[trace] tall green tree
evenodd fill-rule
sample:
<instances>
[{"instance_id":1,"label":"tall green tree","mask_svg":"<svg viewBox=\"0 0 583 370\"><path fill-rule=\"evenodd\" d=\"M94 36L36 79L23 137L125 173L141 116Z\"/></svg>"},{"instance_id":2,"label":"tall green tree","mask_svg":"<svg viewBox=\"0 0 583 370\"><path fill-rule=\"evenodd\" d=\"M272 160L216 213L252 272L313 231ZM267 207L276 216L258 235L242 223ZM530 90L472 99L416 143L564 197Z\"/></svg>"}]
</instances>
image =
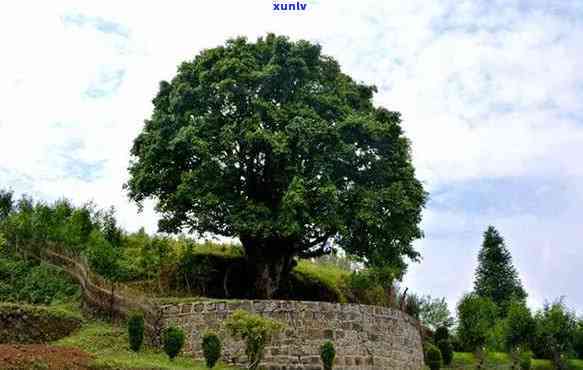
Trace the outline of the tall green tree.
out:
<instances>
[{"instance_id":1,"label":"tall green tree","mask_svg":"<svg viewBox=\"0 0 583 370\"><path fill-rule=\"evenodd\" d=\"M13 191L9 190L0 189L0 222L7 218L11 211L12 213L14 200L13 199Z\"/></svg>"},{"instance_id":2,"label":"tall green tree","mask_svg":"<svg viewBox=\"0 0 583 370\"><path fill-rule=\"evenodd\" d=\"M526 300L527 294L523 288L516 269L513 265L510 252L505 245L502 237L499 233L493 226L489 226L485 232L482 247L479 253L478 262L478 266L475 274L474 289L475 293L482 297L490 298L500 309L500 314L505 317L509 304L514 300Z\"/></svg>"},{"instance_id":3,"label":"tall green tree","mask_svg":"<svg viewBox=\"0 0 583 370\"><path fill-rule=\"evenodd\" d=\"M242 38L230 40L223 46L205 50L190 61L182 63L171 82L162 81L157 96L153 99L154 111L134 142L127 186L130 198L140 204L147 198L155 198L157 210L161 213L160 230L166 232L192 231L239 238L246 253L252 293L257 297L271 297L291 271L297 257L315 257L327 253L332 245L341 247L350 254L361 257L370 265L390 265L405 269L407 259L417 260L420 256L411 243L422 235L419 225L426 195L421 183L416 179L411 159L409 141L404 135L399 114L373 105L374 86L358 83L342 72L334 59L321 53L321 46L305 41L292 42L286 37L270 34L254 43Z\"/></svg>"}]
</instances>

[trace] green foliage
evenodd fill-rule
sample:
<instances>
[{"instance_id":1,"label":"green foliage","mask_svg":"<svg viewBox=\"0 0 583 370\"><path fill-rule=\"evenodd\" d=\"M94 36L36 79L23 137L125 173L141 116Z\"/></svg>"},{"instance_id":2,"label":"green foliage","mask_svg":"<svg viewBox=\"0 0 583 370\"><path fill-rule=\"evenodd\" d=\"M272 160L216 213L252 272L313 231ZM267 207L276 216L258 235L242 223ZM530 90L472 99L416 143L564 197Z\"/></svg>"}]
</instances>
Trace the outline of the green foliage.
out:
<instances>
[{"instance_id":1,"label":"green foliage","mask_svg":"<svg viewBox=\"0 0 583 370\"><path fill-rule=\"evenodd\" d=\"M443 364L447 366L449 366L451 363L453 359L453 355L454 355L452 343L447 339L442 339L438 341L436 341L436 345L439 349L443 360Z\"/></svg>"},{"instance_id":2,"label":"green foliage","mask_svg":"<svg viewBox=\"0 0 583 370\"><path fill-rule=\"evenodd\" d=\"M505 336L507 331L507 323L505 319L497 319L494 324L490 329L487 334L486 347L489 351L499 352L503 352L509 349L507 345Z\"/></svg>"},{"instance_id":3,"label":"green foliage","mask_svg":"<svg viewBox=\"0 0 583 370\"><path fill-rule=\"evenodd\" d=\"M334 58L322 55L320 46L304 41L291 42L288 38L271 34L252 43L242 38L227 41L225 46L205 50L190 61L182 63L172 81L160 83L152 115L134 142L127 186L130 198L141 204L146 198L155 198L162 217L159 226L162 232L179 232L185 228L204 234L208 233L240 238L255 275L250 274L256 294L268 297L277 290L280 280L291 268L294 256L311 257L324 253L331 239L350 254L361 257L370 265L389 265L404 269L406 257L418 261L419 255L411 243L422 235L419 225L427 194L416 177L411 158L409 141L400 125L400 114L373 105L374 87L358 83L342 72Z\"/></svg>"},{"instance_id":4,"label":"green foliage","mask_svg":"<svg viewBox=\"0 0 583 370\"><path fill-rule=\"evenodd\" d=\"M450 312L445 298L433 298L428 295L420 298L419 319L424 325L433 330L450 327L453 325L453 319Z\"/></svg>"},{"instance_id":5,"label":"green foliage","mask_svg":"<svg viewBox=\"0 0 583 370\"><path fill-rule=\"evenodd\" d=\"M4 221L9 215L13 210L13 191L9 190L0 189L0 222Z\"/></svg>"},{"instance_id":6,"label":"green foliage","mask_svg":"<svg viewBox=\"0 0 583 370\"><path fill-rule=\"evenodd\" d=\"M183 331L179 328L171 326L165 329L163 336L163 348L165 352L172 361L181 351L185 341L185 335Z\"/></svg>"},{"instance_id":7,"label":"green foliage","mask_svg":"<svg viewBox=\"0 0 583 370\"><path fill-rule=\"evenodd\" d=\"M406 295L404 309L406 313L415 318L418 319L420 318L421 306L421 297L420 299L416 294Z\"/></svg>"},{"instance_id":8,"label":"green foliage","mask_svg":"<svg viewBox=\"0 0 583 370\"><path fill-rule=\"evenodd\" d=\"M89 242L85 254L91 267L95 272L112 281L119 281L123 280L125 271L122 267L121 263L122 256L122 252L120 248L115 246L107 240L101 232L94 230L89 237Z\"/></svg>"},{"instance_id":9,"label":"green foliage","mask_svg":"<svg viewBox=\"0 0 583 370\"><path fill-rule=\"evenodd\" d=\"M555 367L562 370L565 366L565 357L572 349L573 340L577 329L577 321L574 313L568 309L562 300L558 300L551 304L546 303L543 309L535 314L536 329L535 340L532 349L536 356L540 358L547 358L551 359Z\"/></svg>"},{"instance_id":10,"label":"green foliage","mask_svg":"<svg viewBox=\"0 0 583 370\"><path fill-rule=\"evenodd\" d=\"M573 344L573 348L578 359L583 359L583 321L579 320L577 324L577 328L574 335Z\"/></svg>"},{"instance_id":11,"label":"green foliage","mask_svg":"<svg viewBox=\"0 0 583 370\"><path fill-rule=\"evenodd\" d=\"M389 293L393 287L396 280L401 277L401 271L388 266L382 267L373 267L375 266L352 272L348 280L350 290L351 300L359 303L375 305L387 306L391 304L391 298Z\"/></svg>"},{"instance_id":12,"label":"green foliage","mask_svg":"<svg viewBox=\"0 0 583 370\"><path fill-rule=\"evenodd\" d=\"M222 346L219 338L214 332L208 332L203 335L202 342L202 348L207 367L210 369L212 369L221 357L221 350Z\"/></svg>"},{"instance_id":13,"label":"green foliage","mask_svg":"<svg viewBox=\"0 0 583 370\"><path fill-rule=\"evenodd\" d=\"M245 341L245 350L248 360L248 369L252 370L256 370L263 357L265 346L271 340L272 336L280 331L284 328L283 324L273 320L241 310L237 310L223 322L226 327L234 337L239 337Z\"/></svg>"},{"instance_id":14,"label":"green foliage","mask_svg":"<svg viewBox=\"0 0 583 370\"><path fill-rule=\"evenodd\" d=\"M523 349L528 348L535 334L536 328L536 324L534 319L530 310L523 301L514 301L509 305L508 310L507 317L505 321L504 334L505 343L508 349L514 349L518 347Z\"/></svg>"},{"instance_id":15,"label":"green foliage","mask_svg":"<svg viewBox=\"0 0 583 370\"><path fill-rule=\"evenodd\" d=\"M441 368L443 360L442 359L442 355L439 349L435 346L431 344L428 344L426 350L426 355L425 353L426 361L426 365L428 366L430 370L438 370Z\"/></svg>"},{"instance_id":16,"label":"green foliage","mask_svg":"<svg viewBox=\"0 0 583 370\"><path fill-rule=\"evenodd\" d=\"M320 348L320 355L323 365L324 370L332 370L334 362L336 355L336 351L333 342L329 341L326 341Z\"/></svg>"},{"instance_id":17,"label":"green foliage","mask_svg":"<svg viewBox=\"0 0 583 370\"><path fill-rule=\"evenodd\" d=\"M521 370L530 370L532 365L532 354L529 352L522 352L519 356L519 365Z\"/></svg>"},{"instance_id":18,"label":"green foliage","mask_svg":"<svg viewBox=\"0 0 583 370\"><path fill-rule=\"evenodd\" d=\"M442 340L449 340L450 337L449 330L446 326L439 326L435 331L433 335L433 339L436 343Z\"/></svg>"},{"instance_id":19,"label":"green foliage","mask_svg":"<svg viewBox=\"0 0 583 370\"><path fill-rule=\"evenodd\" d=\"M495 303L488 298L481 297L473 293L464 295L457 306L458 320L457 334L464 347L468 350L471 351L481 348L485 345L488 337L489 331L495 324L498 312Z\"/></svg>"},{"instance_id":20,"label":"green foliage","mask_svg":"<svg viewBox=\"0 0 583 370\"><path fill-rule=\"evenodd\" d=\"M139 351L143 343L144 339L144 317L143 313L139 312L132 312L129 316L127 323L128 327L128 336L130 349L135 352Z\"/></svg>"},{"instance_id":21,"label":"green foliage","mask_svg":"<svg viewBox=\"0 0 583 370\"><path fill-rule=\"evenodd\" d=\"M481 297L490 298L499 308L499 314L503 317L505 317L508 306L512 300L523 300L528 296L523 288L517 272L512 263L512 258L510 252L505 245L502 237L493 226L489 226L484 235L484 240L478 258L478 266L475 274L474 289L475 293Z\"/></svg>"},{"instance_id":22,"label":"green foliage","mask_svg":"<svg viewBox=\"0 0 583 370\"><path fill-rule=\"evenodd\" d=\"M30 261L26 261L12 257L0 257L0 301L11 302L20 302L34 304L56 304L70 301L79 295L79 288L68 274L57 268L43 263L39 264Z\"/></svg>"}]
</instances>

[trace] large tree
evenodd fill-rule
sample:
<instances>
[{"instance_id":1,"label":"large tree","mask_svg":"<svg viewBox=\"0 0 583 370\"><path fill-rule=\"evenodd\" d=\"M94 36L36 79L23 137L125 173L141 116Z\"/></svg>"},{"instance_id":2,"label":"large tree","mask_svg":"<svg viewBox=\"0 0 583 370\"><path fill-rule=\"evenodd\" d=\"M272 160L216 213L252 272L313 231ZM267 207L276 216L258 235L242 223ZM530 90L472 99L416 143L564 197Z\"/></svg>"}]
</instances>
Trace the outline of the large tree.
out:
<instances>
[{"instance_id":1,"label":"large tree","mask_svg":"<svg viewBox=\"0 0 583 370\"><path fill-rule=\"evenodd\" d=\"M154 111L133 144L128 187L130 197L139 204L146 198L154 198L162 218L159 224L161 231L170 232L191 231L239 238L245 250L252 284L250 291L257 297L271 297L293 267L295 258L323 255L331 245L343 247L348 253L364 258L368 264L390 264L404 269L406 258L417 260L419 255L412 246L412 241L422 236L419 224L427 195L416 178L410 155L410 145L401 128L399 114L373 105L375 87L356 82L341 71L338 62L322 54L320 46L306 41L291 42L288 38L270 34L252 44L243 37L227 41L226 45L203 51L191 61L182 63L171 82L162 81L157 96L153 99Z\"/></svg>"},{"instance_id":2,"label":"large tree","mask_svg":"<svg viewBox=\"0 0 583 370\"><path fill-rule=\"evenodd\" d=\"M482 247L479 253L478 262L478 266L475 275L474 290L479 296L490 298L500 309L500 313L505 317L508 306L513 300L523 300L528 296L523 288L517 272L512 262L512 258L510 252L506 246L502 237L499 233L493 226L489 226L485 232Z\"/></svg>"}]
</instances>

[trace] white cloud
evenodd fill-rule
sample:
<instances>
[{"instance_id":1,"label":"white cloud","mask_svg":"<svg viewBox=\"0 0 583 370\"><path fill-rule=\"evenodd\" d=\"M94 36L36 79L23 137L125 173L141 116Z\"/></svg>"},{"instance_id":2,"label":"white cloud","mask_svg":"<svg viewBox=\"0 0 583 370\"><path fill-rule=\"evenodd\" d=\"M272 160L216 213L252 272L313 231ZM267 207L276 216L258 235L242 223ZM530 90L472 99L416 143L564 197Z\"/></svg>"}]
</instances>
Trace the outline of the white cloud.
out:
<instances>
[{"instance_id":1,"label":"white cloud","mask_svg":"<svg viewBox=\"0 0 583 370\"><path fill-rule=\"evenodd\" d=\"M118 208L122 223L132 230L144 224L153 232L156 218L150 204L143 215L138 215L120 188L126 180L130 145L151 111L151 102L160 80L172 78L179 63L194 56L199 50L222 44L226 38L244 34L251 39L270 31L322 42L325 53L336 57L350 76L380 87L376 102L403 113L404 125L413 143L414 157L418 172L430 190L449 187L455 193L457 184L481 179L529 176L553 176L569 184L575 210L583 206L581 166L578 162L583 146L583 99L583 55L579 46L583 33L583 26L573 20L582 9L573 3L557 4L566 9L547 8L546 2L532 2L528 10L518 1L479 2L475 1L410 2L352 1L311 1L308 13L294 16L272 14L270 0L218 2L122 2L109 0L88 2L69 1L37 2L22 1L0 5L0 183L50 200L65 195L79 202L93 199L103 207L113 204ZM440 233L419 243L426 257L422 265L413 267L409 279L413 287L452 296L467 288L475 256L463 249L468 239L479 245L480 234L468 236L459 230L483 230L485 219L474 219L462 209L444 214L430 209L426 214L425 226ZM508 219L494 217L494 221L507 225L512 243L549 254L556 232L561 234L560 258L567 262L576 251L579 224L569 221L576 211L566 211L552 220L538 215ZM524 264L526 282L540 298L554 295L537 270L566 279L567 271L534 269ZM466 266L452 284L454 273L442 275L434 288L420 272L437 271L455 254ZM96 179L68 176L70 162L64 152L86 164L100 164ZM95 99L85 93L93 88L107 94ZM119 71L124 75L119 82L114 78ZM539 236L529 236L534 228ZM78 22L66 22L67 17Z\"/></svg>"}]
</instances>

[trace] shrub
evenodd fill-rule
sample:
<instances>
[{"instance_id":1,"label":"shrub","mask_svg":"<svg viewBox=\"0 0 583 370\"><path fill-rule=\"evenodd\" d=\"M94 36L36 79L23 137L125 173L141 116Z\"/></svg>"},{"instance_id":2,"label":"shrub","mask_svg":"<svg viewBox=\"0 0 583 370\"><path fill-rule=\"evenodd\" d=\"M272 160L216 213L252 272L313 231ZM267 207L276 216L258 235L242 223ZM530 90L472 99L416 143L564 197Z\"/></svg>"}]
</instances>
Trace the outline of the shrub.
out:
<instances>
[{"instance_id":1,"label":"shrub","mask_svg":"<svg viewBox=\"0 0 583 370\"><path fill-rule=\"evenodd\" d=\"M571 348L577 327L577 322L575 313L569 310L561 299L551 304L545 304L544 308L535 315L536 329L536 333L532 348L534 353L537 358L550 358L556 368L563 369L565 365L565 357L572 348Z\"/></svg>"},{"instance_id":2,"label":"shrub","mask_svg":"<svg viewBox=\"0 0 583 370\"><path fill-rule=\"evenodd\" d=\"M431 370L438 370L441 368L442 362L442 355L439 349L435 346L431 344L427 344L426 355L426 364L430 369Z\"/></svg>"},{"instance_id":3,"label":"shrub","mask_svg":"<svg viewBox=\"0 0 583 370\"><path fill-rule=\"evenodd\" d=\"M443 326L442 326L438 328L437 329L434 334L433 337L434 342L437 343L443 340L448 340L449 338L449 331L447 327Z\"/></svg>"},{"instance_id":4,"label":"shrub","mask_svg":"<svg viewBox=\"0 0 583 370\"><path fill-rule=\"evenodd\" d=\"M134 312L130 314L128 321L128 328L129 346L133 351L138 352L143 344L144 334L144 318L142 313Z\"/></svg>"},{"instance_id":5,"label":"shrub","mask_svg":"<svg viewBox=\"0 0 583 370\"><path fill-rule=\"evenodd\" d=\"M519 360L520 369L523 370L530 370L531 368L532 356L530 352L524 352L522 353L521 354Z\"/></svg>"},{"instance_id":6,"label":"shrub","mask_svg":"<svg viewBox=\"0 0 583 370\"><path fill-rule=\"evenodd\" d=\"M532 315L529 309L523 301L514 301L509 304L507 313L506 324L504 328L504 340L506 345L509 349L513 349L517 347L527 347L530 343L536 331L536 324Z\"/></svg>"},{"instance_id":7,"label":"shrub","mask_svg":"<svg viewBox=\"0 0 583 370\"><path fill-rule=\"evenodd\" d=\"M444 365L450 365L453 359L453 348L452 344L449 339L443 339L437 342L437 346L439 349L441 353Z\"/></svg>"},{"instance_id":8,"label":"shrub","mask_svg":"<svg viewBox=\"0 0 583 370\"><path fill-rule=\"evenodd\" d=\"M334 345L331 341L327 341L321 346L320 351L320 356L323 364L324 370L332 370L334 361L336 354L335 347L334 349Z\"/></svg>"},{"instance_id":9,"label":"shrub","mask_svg":"<svg viewBox=\"0 0 583 370\"><path fill-rule=\"evenodd\" d=\"M163 347L165 352L169 357L172 360L179 354L184 344L185 338L184 332L180 329L175 327L170 327L165 330L163 337Z\"/></svg>"},{"instance_id":10,"label":"shrub","mask_svg":"<svg viewBox=\"0 0 583 370\"><path fill-rule=\"evenodd\" d=\"M251 370L256 370L263 357L265 346L271 339L273 335L283 329L283 325L279 322L256 315L243 310L237 310L225 320L225 325L232 335L240 338L245 341L245 352L249 362L247 368Z\"/></svg>"},{"instance_id":11,"label":"shrub","mask_svg":"<svg viewBox=\"0 0 583 370\"><path fill-rule=\"evenodd\" d=\"M203 354L205 358L207 367L209 368L213 368L221 356L221 342L219 338L216 334L211 332L208 332L203 335L202 344Z\"/></svg>"},{"instance_id":12,"label":"shrub","mask_svg":"<svg viewBox=\"0 0 583 370\"><path fill-rule=\"evenodd\" d=\"M459 339L466 351L474 351L484 346L488 338L490 330L494 327L497 315L497 308L493 301L488 298L484 298L473 294L466 294L459 302L457 307L458 315L458 323L457 332Z\"/></svg>"}]
</instances>

